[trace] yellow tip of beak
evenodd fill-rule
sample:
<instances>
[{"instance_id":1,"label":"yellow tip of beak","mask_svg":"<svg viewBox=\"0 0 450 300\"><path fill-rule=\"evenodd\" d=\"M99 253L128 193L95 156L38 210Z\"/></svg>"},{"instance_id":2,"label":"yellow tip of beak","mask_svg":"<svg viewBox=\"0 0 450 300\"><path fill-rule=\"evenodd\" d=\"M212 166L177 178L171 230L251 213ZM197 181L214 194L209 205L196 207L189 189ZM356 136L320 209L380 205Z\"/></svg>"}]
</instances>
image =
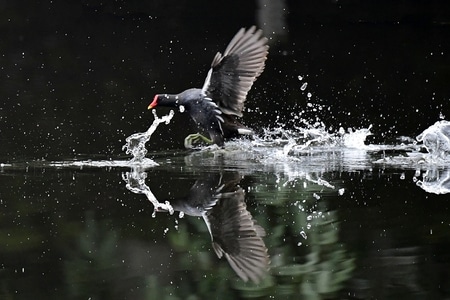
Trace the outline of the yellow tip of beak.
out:
<instances>
[{"instance_id":1,"label":"yellow tip of beak","mask_svg":"<svg viewBox=\"0 0 450 300\"><path fill-rule=\"evenodd\" d=\"M152 102L149 104L148 109L149 110L157 106L158 100L158 95L155 95L155 96Z\"/></svg>"}]
</instances>

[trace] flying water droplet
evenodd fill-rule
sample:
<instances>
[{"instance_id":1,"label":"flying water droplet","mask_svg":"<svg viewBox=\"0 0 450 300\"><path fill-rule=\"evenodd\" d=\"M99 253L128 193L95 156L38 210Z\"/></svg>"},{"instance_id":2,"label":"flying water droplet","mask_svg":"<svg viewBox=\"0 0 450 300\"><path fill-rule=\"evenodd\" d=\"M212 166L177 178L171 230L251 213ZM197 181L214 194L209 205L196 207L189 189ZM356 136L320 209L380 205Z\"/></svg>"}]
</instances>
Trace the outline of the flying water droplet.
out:
<instances>
[{"instance_id":1,"label":"flying water droplet","mask_svg":"<svg viewBox=\"0 0 450 300\"><path fill-rule=\"evenodd\" d=\"M305 239L307 239L307 235L306 235L305 231L301 230L303 231L300 231L300 235Z\"/></svg>"}]
</instances>

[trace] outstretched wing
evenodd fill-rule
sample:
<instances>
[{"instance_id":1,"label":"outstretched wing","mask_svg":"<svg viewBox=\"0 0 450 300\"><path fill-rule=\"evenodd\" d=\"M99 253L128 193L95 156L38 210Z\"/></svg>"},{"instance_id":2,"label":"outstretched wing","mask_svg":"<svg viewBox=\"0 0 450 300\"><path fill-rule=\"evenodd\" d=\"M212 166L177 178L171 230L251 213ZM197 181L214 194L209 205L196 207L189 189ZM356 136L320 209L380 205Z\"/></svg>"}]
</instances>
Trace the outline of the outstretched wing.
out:
<instances>
[{"instance_id":1,"label":"outstretched wing","mask_svg":"<svg viewBox=\"0 0 450 300\"><path fill-rule=\"evenodd\" d=\"M257 30L254 25L246 31L244 27L235 35L228 45L223 55L219 51L216 55L213 60L202 90L202 91L216 102L223 113L241 117L247 94L256 78L262 73L268 52L267 38L263 37L261 30Z\"/></svg>"}]
</instances>

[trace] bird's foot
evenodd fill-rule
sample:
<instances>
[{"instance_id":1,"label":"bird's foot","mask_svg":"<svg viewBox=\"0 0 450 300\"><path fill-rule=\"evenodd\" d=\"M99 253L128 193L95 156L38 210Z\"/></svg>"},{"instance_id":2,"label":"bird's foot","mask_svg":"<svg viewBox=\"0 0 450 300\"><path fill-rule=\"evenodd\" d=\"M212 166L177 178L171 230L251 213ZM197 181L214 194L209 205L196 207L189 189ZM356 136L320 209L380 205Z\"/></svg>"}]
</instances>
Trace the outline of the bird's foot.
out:
<instances>
[{"instance_id":1,"label":"bird's foot","mask_svg":"<svg viewBox=\"0 0 450 300\"><path fill-rule=\"evenodd\" d=\"M202 141L208 144L213 144L212 140L206 137L199 133L195 133L197 134L191 134L186 137L184 141L184 145L186 149L192 149L193 147L193 145L192 145L194 142L197 143Z\"/></svg>"}]
</instances>

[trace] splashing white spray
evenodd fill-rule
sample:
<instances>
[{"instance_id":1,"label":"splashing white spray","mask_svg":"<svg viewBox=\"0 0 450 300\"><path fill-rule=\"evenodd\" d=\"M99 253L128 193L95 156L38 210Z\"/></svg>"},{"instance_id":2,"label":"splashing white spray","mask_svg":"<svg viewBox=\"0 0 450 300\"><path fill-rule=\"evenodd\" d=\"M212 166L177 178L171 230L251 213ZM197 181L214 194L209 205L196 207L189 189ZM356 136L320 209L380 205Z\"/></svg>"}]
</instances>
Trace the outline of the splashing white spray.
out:
<instances>
[{"instance_id":1,"label":"splashing white spray","mask_svg":"<svg viewBox=\"0 0 450 300\"><path fill-rule=\"evenodd\" d=\"M147 155L147 150L145 144L149 141L151 136L154 132L158 126L158 125L162 123L169 124L174 114L172 109L169 114L164 116L160 118L156 115L156 111L154 109L152 112L154 116L154 120L152 124L146 132L133 134L126 138L126 143L122 148L127 154L131 154L133 157L130 161L137 162L142 162L145 158L146 153Z\"/></svg>"}]
</instances>

